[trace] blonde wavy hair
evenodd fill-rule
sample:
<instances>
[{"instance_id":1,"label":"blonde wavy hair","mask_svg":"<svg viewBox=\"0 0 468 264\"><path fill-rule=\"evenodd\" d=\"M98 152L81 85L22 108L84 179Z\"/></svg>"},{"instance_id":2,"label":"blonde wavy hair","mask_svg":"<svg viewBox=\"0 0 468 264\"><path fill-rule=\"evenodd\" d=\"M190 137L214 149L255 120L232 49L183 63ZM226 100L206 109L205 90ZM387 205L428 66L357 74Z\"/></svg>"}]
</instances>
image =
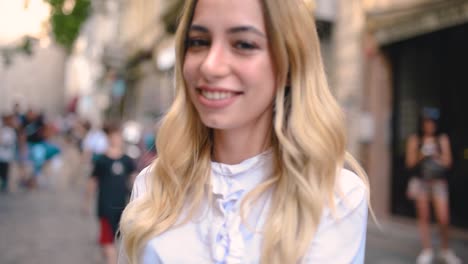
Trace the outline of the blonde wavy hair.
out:
<instances>
[{"instance_id":1,"label":"blonde wavy hair","mask_svg":"<svg viewBox=\"0 0 468 264\"><path fill-rule=\"evenodd\" d=\"M248 194L242 204L242 208L269 189L273 190L272 202L275 206L270 208L268 220L264 225L261 263L299 263L309 247L320 220L324 206L333 207L336 178L346 162L362 179L368 187L368 180L363 170L351 155L346 152L346 139L343 113L329 90L321 57L319 41L314 19L302 0L259 0L262 4L267 32L276 72L278 86L275 101L275 114L273 120L272 146L276 165L273 176ZM193 15L197 0L186 0L176 36L176 49L177 59L175 67L176 85L175 100L163 120L158 135L157 146L159 157L152 166L148 192L142 197L131 202L124 211L120 225L125 250L131 263L138 263L139 257L145 245L149 240L176 225L183 209L189 211L186 221L192 219L210 194L211 151L213 146L210 129L203 125L189 97L182 73L186 48L186 39Z\"/></svg>"}]
</instances>

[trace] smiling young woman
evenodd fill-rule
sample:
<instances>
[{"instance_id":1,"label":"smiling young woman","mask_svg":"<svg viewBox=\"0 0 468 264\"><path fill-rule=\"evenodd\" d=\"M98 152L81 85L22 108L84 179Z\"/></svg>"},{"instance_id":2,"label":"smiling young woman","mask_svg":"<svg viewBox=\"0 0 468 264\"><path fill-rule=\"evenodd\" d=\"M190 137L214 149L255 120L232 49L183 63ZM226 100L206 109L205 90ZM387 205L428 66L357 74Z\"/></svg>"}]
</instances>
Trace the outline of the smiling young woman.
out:
<instances>
[{"instance_id":1,"label":"smiling young woman","mask_svg":"<svg viewBox=\"0 0 468 264\"><path fill-rule=\"evenodd\" d=\"M363 263L369 194L367 179L362 169L346 151L345 129L342 112L330 92L325 77L314 20L302 0L197 0L187 0L177 33L176 97L161 126L157 139L158 159L138 176L133 191L132 201L125 210L121 224L124 249L119 261L136 263ZM353 169L354 173L343 168L345 162Z\"/></svg>"}]
</instances>

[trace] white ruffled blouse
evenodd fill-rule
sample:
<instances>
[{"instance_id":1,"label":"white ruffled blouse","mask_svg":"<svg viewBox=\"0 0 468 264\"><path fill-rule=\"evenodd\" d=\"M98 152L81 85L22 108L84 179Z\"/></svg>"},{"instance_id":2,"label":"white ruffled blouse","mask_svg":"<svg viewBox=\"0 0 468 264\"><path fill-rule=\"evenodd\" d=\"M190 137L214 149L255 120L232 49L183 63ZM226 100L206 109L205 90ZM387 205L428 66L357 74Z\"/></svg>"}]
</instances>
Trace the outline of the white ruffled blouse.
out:
<instances>
[{"instance_id":1,"label":"white ruffled blouse","mask_svg":"<svg viewBox=\"0 0 468 264\"><path fill-rule=\"evenodd\" d=\"M195 218L183 225L178 225L150 240L147 244L141 257L141 264L197 264L212 263L219 264L260 263L262 235L261 231L269 211L271 192L267 192L250 208L245 224L242 220L240 212L240 204L246 194L268 178L272 174L273 164L272 151L268 151L235 165L230 165L213 162L211 175L213 198L211 205L207 204L204 210ZM343 170L337 178L337 191L335 196L336 212L333 216L329 209L325 208L317 231L310 245L308 253L304 259L304 263L332 263L336 264L363 263L365 246L367 215L366 189L360 178L348 170ZM135 182L131 199L137 199L143 195L149 187L145 181L150 175L148 167L140 173ZM120 258L121 263L125 262Z\"/></svg>"}]
</instances>

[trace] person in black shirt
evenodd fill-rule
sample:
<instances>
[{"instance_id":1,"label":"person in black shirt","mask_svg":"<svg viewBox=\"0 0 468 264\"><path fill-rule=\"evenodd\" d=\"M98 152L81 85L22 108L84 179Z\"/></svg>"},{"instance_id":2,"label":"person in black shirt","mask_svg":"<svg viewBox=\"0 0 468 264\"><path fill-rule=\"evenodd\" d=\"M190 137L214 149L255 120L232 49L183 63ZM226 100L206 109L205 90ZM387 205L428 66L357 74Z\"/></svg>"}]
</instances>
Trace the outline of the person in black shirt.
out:
<instances>
[{"instance_id":1,"label":"person in black shirt","mask_svg":"<svg viewBox=\"0 0 468 264\"><path fill-rule=\"evenodd\" d=\"M42 114L38 113L31 109L30 108L27 112L25 117L23 121L23 127L27 138L27 142L30 144L35 143L39 143L45 140L43 134L45 125L44 118Z\"/></svg>"},{"instance_id":2,"label":"person in black shirt","mask_svg":"<svg viewBox=\"0 0 468 264\"><path fill-rule=\"evenodd\" d=\"M130 192L130 187L133 181L135 169L134 161L123 152L124 143L122 137L120 127L116 125L107 125L104 130L109 140L109 146L107 151L96 158L91 176L88 182L85 204L85 209L88 213L91 206L91 198L93 194L97 192L97 215L100 225L100 233L99 241L105 258L108 264L115 264L117 261L116 249L114 244L114 240L122 212L127 203Z\"/></svg>"}]
</instances>

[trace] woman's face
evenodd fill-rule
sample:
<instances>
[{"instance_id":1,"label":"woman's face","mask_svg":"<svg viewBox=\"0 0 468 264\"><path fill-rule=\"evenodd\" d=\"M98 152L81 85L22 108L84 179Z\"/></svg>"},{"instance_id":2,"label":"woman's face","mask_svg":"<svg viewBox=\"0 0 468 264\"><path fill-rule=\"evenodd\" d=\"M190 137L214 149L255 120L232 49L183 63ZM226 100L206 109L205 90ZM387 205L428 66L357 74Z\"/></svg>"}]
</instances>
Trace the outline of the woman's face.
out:
<instances>
[{"instance_id":1,"label":"woman's face","mask_svg":"<svg viewBox=\"0 0 468 264\"><path fill-rule=\"evenodd\" d=\"M259 0L238 0L234 1L222 0L199 0L194 11L193 20L189 28L187 39L187 49L184 62L183 73L190 97L203 123L208 127L221 130L230 130L248 127L259 122L271 122L273 109L272 104L275 94L275 74L261 5Z\"/></svg>"},{"instance_id":2,"label":"woman's face","mask_svg":"<svg viewBox=\"0 0 468 264\"><path fill-rule=\"evenodd\" d=\"M123 147L124 143L122 135L120 131L115 131L111 133L108 136L109 141L110 145L116 148L120 148Z\"/></svg>"},{"instance_id":3,"label":"woman's face","mask_svg":"<svg viewBox=\"0 0 468 264\"><path fill-rule=\"evenodd\" d=\"M429 135L431 135L435 134L436 130L436 124L433 120L429 119L424 119L423 122L423 130L424 134Z\"/></svg>"}]
</instances>

